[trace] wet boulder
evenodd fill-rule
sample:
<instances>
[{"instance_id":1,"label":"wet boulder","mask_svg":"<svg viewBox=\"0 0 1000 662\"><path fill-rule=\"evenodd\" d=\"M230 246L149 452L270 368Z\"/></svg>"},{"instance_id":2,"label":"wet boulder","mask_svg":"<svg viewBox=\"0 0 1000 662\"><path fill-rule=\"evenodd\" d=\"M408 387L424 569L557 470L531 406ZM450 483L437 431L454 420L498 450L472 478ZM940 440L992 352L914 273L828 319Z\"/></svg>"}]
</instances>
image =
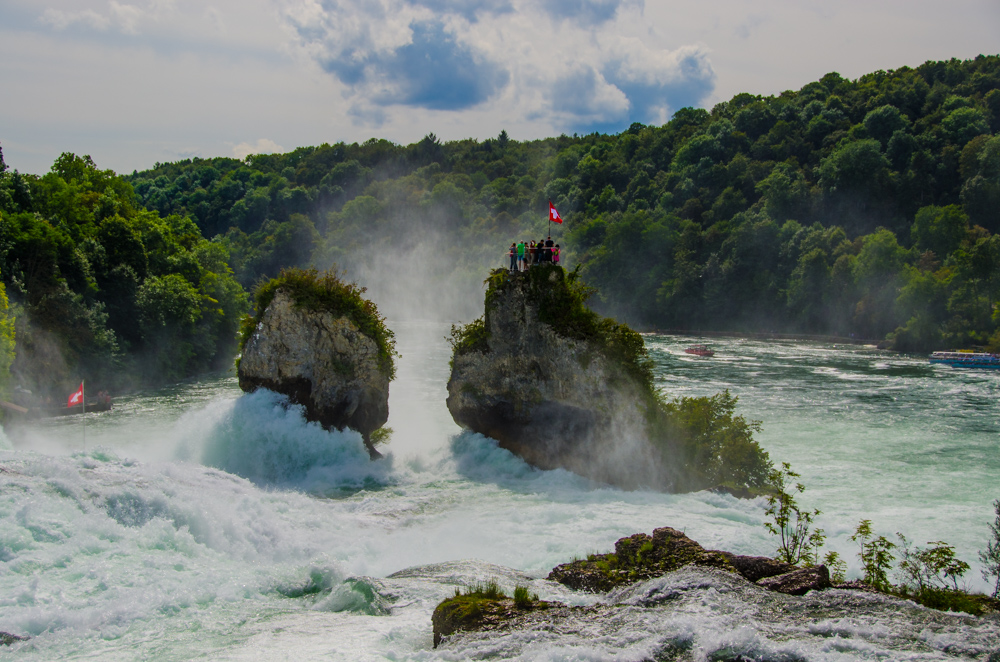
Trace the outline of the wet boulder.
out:
<instances>
[{"instance_id":1,"label":"wet boulder","mask_svg":"<svg viewBox=\"0 0 1000 662\"><path fill-rule=\"evenodd\" d=\"M257 291L258 311L254 324L244 332L244 345L238 368L240 388L249 393L262 387L288 396L290 401L303 406L307 420L318 422L327 429L351 428L361 433L372 459L380 457L371 440L371 434L387 422L389 384L394 372L394 349L392 333L386 328L374 305L360 298L363 290L329 275L321 276L312 271L289 271Z\"/></svg>"}]
</instances>

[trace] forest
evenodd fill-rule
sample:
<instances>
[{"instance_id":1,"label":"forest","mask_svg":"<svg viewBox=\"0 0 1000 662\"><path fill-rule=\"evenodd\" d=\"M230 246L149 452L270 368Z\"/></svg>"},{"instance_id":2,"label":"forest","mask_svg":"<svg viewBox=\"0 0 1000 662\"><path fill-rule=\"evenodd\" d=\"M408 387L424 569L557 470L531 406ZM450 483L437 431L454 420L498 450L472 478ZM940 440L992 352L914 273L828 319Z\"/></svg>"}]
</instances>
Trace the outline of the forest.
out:
<instances>
[{"instance_id":1,"label":"forest","mask_svg":"<svg viewBox=\"0 0 1000 662\"><path fill-rule=\"evenodd\" d=\"M35 397L60 402L86 378L89 391L126 389L177 380L232 363L240 320L248 310L247 296L228 266L229 257L223 244L206 240L190 216L164 215L143 208L130 183L110 170L100 170L89 157L62 154L49 173L39 177L9 171L0 154L0 273L3 279L0 304L0 368L9 364L12 386L31 391Z\"/></svg>"},{"instance_id":2,"label":"forest","mask_svg":"<svg viewBox=\"0 0 1000 662\"><path fill-rule=\"evenodd\" d=\"M545 237L549 199L566 221L552 231L566 262L599 292L590 302L602 312L644 330L765 332L854 337L902 351L982 347L1000 351L1000 56L981 56L871 73L851 81L833 72L798 89L771 96L740 94L709 109L681 108L664 126L633 125L618 135L589 134L517 142L504 131L494 139L442 142L432 133L405 147L382 139L304 147L286 153L184 160L121 176L100 169L88 158L65 154L41 178L5 170L0 176L0 270L18 331L13 371L60 361L94 375L122 372L140 380L174 379L232 360L234 334L247 305L245 291L286 267L336 267L357 280L408 254L432 254L434 278L481 283L489 268L502 265L511 241Z\"/></svg>"},{"instance_id":3,"label":"forest","mask_svg":"<svg viewBox=\"0 0 1000 662\"><path fill-rule=\"evenodd\" d=\"M351 274L376 257L432 243L455 272L483 274L483 266L498 266L512 240L541 238L546 233L547 201L553 201L566 221L556 234L571 265L580 263L585 280L600 292L595 300L601 311L644 329L822 334L870 339L904 351L1000 345L996 305L1000 288L1000 56L982 56L872 73L853 81L832 73L799 89L768 97L740 94L710 109L681 108L663 127L635 124L619 135L565 136L518 143L503 132L496 139L441 142L432 134L407 147L380 140L299 148L289 153L172 162L129 177L142 204L160 213L192 216L205 236L215 237L229 249L237 279L246 287L284 265L337 264Z\"/></svg>"}]
</instances>

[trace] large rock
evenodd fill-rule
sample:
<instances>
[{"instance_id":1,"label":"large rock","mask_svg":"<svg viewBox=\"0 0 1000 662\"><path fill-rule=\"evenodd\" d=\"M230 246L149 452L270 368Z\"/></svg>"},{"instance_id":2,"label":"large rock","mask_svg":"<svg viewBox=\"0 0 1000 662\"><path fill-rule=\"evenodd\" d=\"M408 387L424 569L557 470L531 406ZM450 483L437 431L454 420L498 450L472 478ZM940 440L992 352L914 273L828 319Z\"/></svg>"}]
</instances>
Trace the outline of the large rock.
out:
<instances>
[{"instance_id":1,"label":"large rock","mask_svg":"<svg viewBox=\"0 0 1000 662\"><path fill-rule=\"evenodd\" d=\"M793 595L802 595L813 590L823 590L832 587L828 569L825 565L819 565L794 570L783 574L762 579L756 582L760 586L772 591Z\"/></svg>"},{"instance_id":2,"label":"large rock","mask_svg":"<svg viewBox=\"0 0 1000 662\"><path fill-rule=\"evenodd\" d=\"M574 589L595 592L605 592L617 587L659 576L688 565L716 568L732 572L733 568L725 552L705 549L698 543L672 527L662 527L654 530L652 536L641 533L617 540L614 553L590 555L587 559L577 560L556 566L546 578Z\"/></svg>"},{"instance_id":3,"label":"large rock","mask_svg":"<svg viewBox=\"0 0 1000 662\"><path fill-rule=\"evenodd\" d=\"M448 389L447 406L457 424L490 437L531 464L544 469L564 468L588 477L627 488L671 488L673 467L664 467L660 454L654 451L645 434L647 391L619 360L609 358L600 343L543 321L544 314L558 312L544 307L560 306L566 276L561 268L541 266L524 273L494 274L488 294L480 340L456 347Z\"/></svg>"},{"instance_id":4,"label":"large rock","mask_svg":"<svg viewBox=\"0 0 1000 662\"><path fill-rule=\"evenodd\" d=\"M291 401L303 405L309 420L318 422L327 429L348 427L361 433L373 459L380 456L371 443L370 435L387 421L390 372L379 364L379 349L375 341L366 335L347 317L297 306L288 292L280 288L259 318L259 323L244 348L238 370L239 385L247 393L262 387L287 395Z\"/></svg>"}]
</instances>

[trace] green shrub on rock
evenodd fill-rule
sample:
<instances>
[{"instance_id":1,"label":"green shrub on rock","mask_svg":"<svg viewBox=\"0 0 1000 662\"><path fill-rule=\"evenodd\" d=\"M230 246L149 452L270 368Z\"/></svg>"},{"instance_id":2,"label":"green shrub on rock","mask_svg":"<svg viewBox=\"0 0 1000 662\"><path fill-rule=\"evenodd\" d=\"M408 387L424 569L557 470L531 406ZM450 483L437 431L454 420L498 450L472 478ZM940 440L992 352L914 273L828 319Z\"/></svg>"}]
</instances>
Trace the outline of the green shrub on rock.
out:
<instances>
[{"instance_id":1,"label":"green shrub on rock","mask_svg":"<svg viewBox=\"0 0 1000 662\"><path fill-rule=\"evenodd\" d=\"M375 341L379 351L379 366L391 381L395 376L395 343L394 334L386 325L375 304L362 296L366 288L344 281L333 271L320 273L315 269L283 269L278 277L265 282L258 286L254 294L255 316L244 318L240 331L240 347L241 353L252 335L264 312L279 290L285 290L297 306L307 310L327 312L337 317L344 316L357 326L362 333Z\"/></svg>"}]
</instances>

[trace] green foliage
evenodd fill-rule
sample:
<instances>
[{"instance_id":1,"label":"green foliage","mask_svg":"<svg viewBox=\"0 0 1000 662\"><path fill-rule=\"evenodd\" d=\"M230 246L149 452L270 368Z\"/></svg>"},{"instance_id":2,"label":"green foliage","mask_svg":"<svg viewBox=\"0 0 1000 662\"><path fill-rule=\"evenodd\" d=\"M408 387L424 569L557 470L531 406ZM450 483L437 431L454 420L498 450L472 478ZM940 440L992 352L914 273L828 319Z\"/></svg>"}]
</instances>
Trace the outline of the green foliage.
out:
<instances>
[{"instance_id":1,"label":"green foliage","mask_svg":"<svg viewBox=\"0 0 1000 662\"><path fill-rule=\"evenodd\" d=\"M333 271L321 273L314 269L287 268L282 270L278 277L260 284L254 294L256 317L252 322L243 323L240 345L242 351L267 308L279 290L286 292L296 306L310 311L327 312L337 317L344 316L357 326L362 333L373 340L378 348L380 369L392 380L395 376L395 343L394 334L386 325L375 304L362 296L366 290L354 283L344 281Z\"/></svg>"},{"instance_id":2,"label":"green foliage","mask_svg":"<svg viewBox=\"0 0 1000 662\"><path fill-rule=\"evenodd\" d=\"M41 177L13 175L0 166L0 274L11 300L19 307L17 353L11 370L22 385L41 396L63 392L82 378L99 388L114 389L180 379L226 365L235 351L237 325L247 309L247 296L229 268L230 255L221 244L207 242L191 219L143 210L130 182L109 170L99 170L91 158L62 154L47 174Z\"/></svg>"},{"instance_id":3,"label":"green foliage","mask_svg":"<svg viewBox=\"0 0 1000 662\"><path fill-rule=\"evenodd\" d=\"M806 489L800 482L791 485L789 481L800 476L792 471L788 463L782 463L781 468L772 470L768 479L775 492L767 497L768 508L764 513L772 519L764 525L770 533L779 537L779 545L776 558L784 563L815 565L818 561L818 553L825 539L823 529L813 529L813 518L821 514L819 510L804 511L799 508L793 492L802 493Z\"/></svg>"},{"instance_id":4,"label":"green foliage","mask_svg":"<svg viewBox=\"0 0 1000 662\"><path fill-rule=\"evenodd\" d=\"M370 443L374 446L385 444L389 442L394 431L391 427L386 426L382 426L371 433L370 438Z\"/></svg>"},{"instance_id":5,"label":"green foliage","mask_svg":"<svg viewBox=\"0 0 1000 662\"><path fill-rule=\"evenodd\" d=\"M851 536L851 540L858 543L860 550L858 555L862 563L863 573L863 581L878 590L888 591L891 587L888 577L888 572L895 558L892 551L897 546L883 536L873 537L870 520L863 519L859 523L854 535Z\"/></svg>"},{"instance_id":6,"label":"green foliage","mask_svg":"<svg viewBox=\"0 0 1000 662\"><path fill-rule=\"evenodd\" d=\"M15 357L15 342L16 336L14 315L10 308L4 285L0 282L0 393L6 393L10 375L10 369Z\"/></svg>"},{"instance_id":7,"label":"green foliage","mask_svg":"<svg viewBox=\"0 0 1000 662\"><path fill-rule=\"evenodd\" d=\"M672 444L663 443L665 455L679 447L689 475L682 479L695 488L716 487L729 487L739 492L759 490L771 484L772 466L768 455L753 438L753 434L762 430L760 421L748 421L742 416L735 415L738 399L726 390L713 396L683 397L659 406L662 415L653 419L654 440L672 439Z\"/></svg>"},{"instance_id":8,"label":"green foliage","mask_svg":"<svg viewBox=\"0 0 1000 662\"><path fill-rule=\"evenodd\" d=\"M988 582L993 582L992 598L1000 598L1000 498L993 502L995 517L993 522L989 523L991 538L987 543L987 548L979 553L979 560L983 564L982 573L983 579Z\"/></svg>"},{"instance_id":9,"label":"green foliage","mask_svg":"<svg viewBox=\"0 0 1000 662\"><path fill-rule=\"evenodd\" d=\"M513 595L515 606L519 608L528 608L534 603L539 601L539 596L534 593L529 593L528 587L519 585L515 587Z\"/></svg>"},{"instance_id":10,"label":"green foliage","mask_svg":"<svg viewBox=\"0 0 1000 662\"><path fill-rule=\"evenodd\" d=\"M954 556L954 547L942 541L928 542L934 547L912 548L909 540L902 533L896 533L900 541L898 547L900 555L898 569L903 586L920 593L928 589L958 590L958 578L964 575L969 569L969 565ZM950 579L951 586L947 585Z\"/></svg>"},{"instance_id":11,"label":"green foliage","mask_svg":"<svg viewBox=\"0 0 1000 662\"><path fill-rule=\"evenodd\" d=\"M481 317L464 325L451 325L451 329L448 339L453 351L453 356L458 356L472 352L487 352L489 335L484 319Z\"/></svg>"},{"instance_id":12,"label":"green foliage","mask_svg":"<svg viewBox=\"0 0 1000 662\"><path fill-rule=\"evenodd\" d=\"M835 584L842 583L846 581L847 564L836 551L829 551L824 556L822 562L828 569L830 573L831 582Z\"/></svg>"},{"instance_id":13,"label":"green foliage","mask_svg":"<svg viewBox=\"0 0 1000 662\"><path fill-rule=\"evenodd\" d=\"M498 582L494 579L490 579L485 581L476 583L463 591L457 588L455 589L455 597L464 596L478 598L486 600L498 600L507 598L507 596L502 590Z\"/></svg>"}]
</instances>

